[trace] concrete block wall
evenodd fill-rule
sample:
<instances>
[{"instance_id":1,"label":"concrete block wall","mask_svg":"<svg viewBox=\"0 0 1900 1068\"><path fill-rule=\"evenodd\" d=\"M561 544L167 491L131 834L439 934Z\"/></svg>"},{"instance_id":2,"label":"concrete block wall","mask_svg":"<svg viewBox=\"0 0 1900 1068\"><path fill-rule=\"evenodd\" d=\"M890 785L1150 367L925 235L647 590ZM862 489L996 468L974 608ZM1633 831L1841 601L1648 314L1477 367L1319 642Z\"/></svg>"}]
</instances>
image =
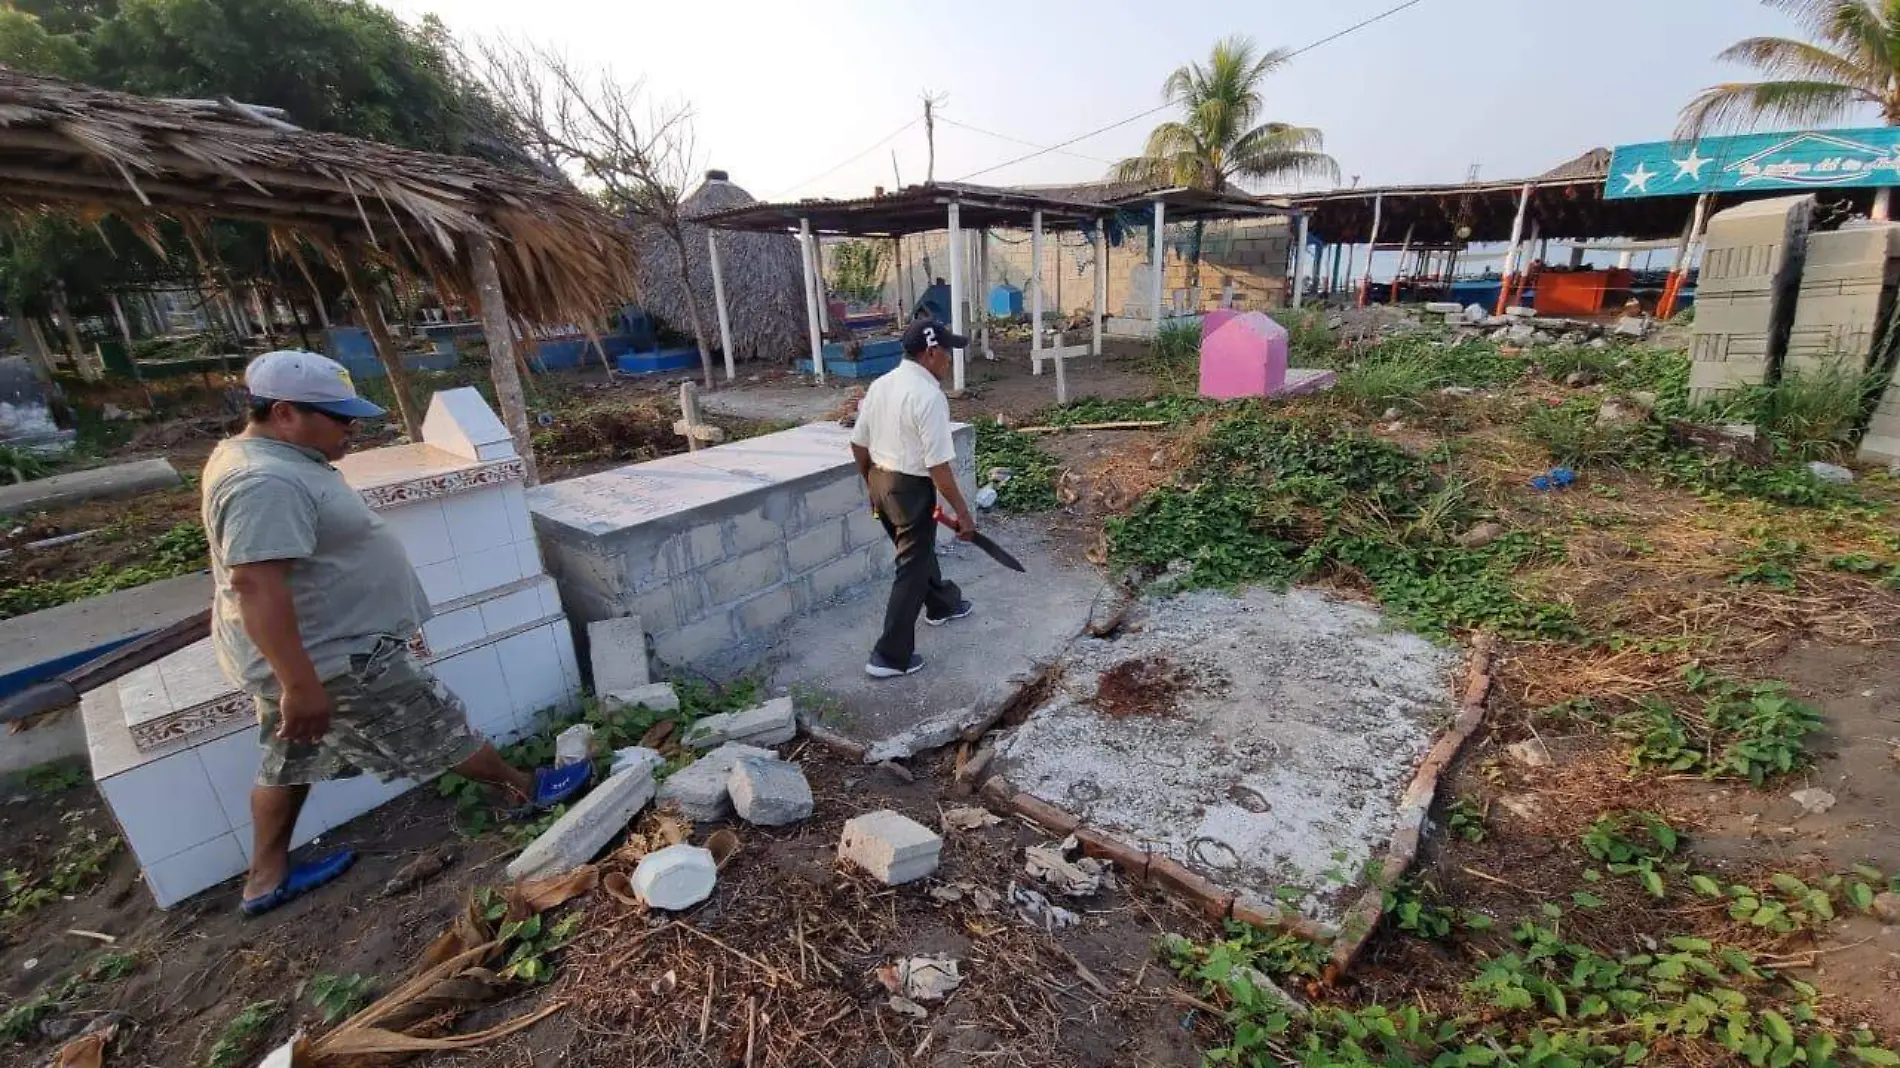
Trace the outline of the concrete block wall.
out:
<instances>
[{"instance_id":1,"label":"concrete block wall","mask_svg":"<svg viewBox=\"0 0 1900 1068\"><path fill-rule=\"evenodd\" d=\"M1702 402L1728 391L1767 382L1781 367L1794 317L1797 286L1805 254L1808 227L1815 201L1811 195L1751 202L1715 214L1708 223L1705 252L1697 285L1695 325L1691 343L1691 399Z\"/></svg>"},{"instance_id":2,"label":"concrete block wall","mask_svg":"<svg viewBox=\"0 0 1900 1068\"><path fill-rule=\"evenodd\" d=\"M637 614L661 664L725 679L752 667L779 640L788 622L824 604L879 588L889 579L893 550L870 508L848 449L848 431L834 423L814 425L538 488L529 497L545 557L569 616L582 623ZM579 510L589 498L629 492L645 497L644 506L583 520ZM974 428L956 426L957 475L967 497L974 494ZM746 459L763 452L798 457L767 478ZM707 483L726 471L752 474L709 491Z\"/></svg>"},{"instance_id":3,"label":"concrete block wall","mask_svg":"<svg viewBox=\"0 0 1900 1068\"><path fill-rule=\"evenodd\" d=\"M1900 225L1883 223L1809 235L1783 373L1796 374L1838 365L1853 372L1866 369L1894 297L1896 280L1900 280Z\"/></svg>"}]
</instances>

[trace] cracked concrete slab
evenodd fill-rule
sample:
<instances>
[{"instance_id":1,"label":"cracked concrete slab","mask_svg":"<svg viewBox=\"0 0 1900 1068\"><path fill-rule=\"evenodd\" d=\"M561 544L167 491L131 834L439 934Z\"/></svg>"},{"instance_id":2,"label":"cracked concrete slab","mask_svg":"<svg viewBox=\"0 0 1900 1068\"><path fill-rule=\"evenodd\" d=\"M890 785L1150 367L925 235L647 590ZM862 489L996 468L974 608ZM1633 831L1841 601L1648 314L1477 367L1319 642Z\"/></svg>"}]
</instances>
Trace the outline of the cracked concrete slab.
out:
<instances>
[{"instance_id":1,"label":"cracked concrete slab","mask_svg":"<svg viewBox=\"0 0 1900 1068\"><path fill-rule=\"evenodd\" d=\"M797 619L770 657L770 684L774 693L793 692L800 715L868 747L867 762L901 758L953 741L973 725L989 722L1042 667L1054 661L1083 629L1095 600L1113 597L1106 580L1091 568L1059 565L1049 535L1029 519L986 518L983 529L1021 560L1027 573L1008 571L973 547L959 542L940 549L943 571L976 606L972 616L935 628L918 621L918 650L927 662L920 674L896 679L872 680L862 670L882 625L888 588L881 585L864 595Z\"/></svg>"},{"instance_id":2,"label":"cracked concrete slab","mask_svg":"<svg viewBox=\"0 0 1900 1068\"><path fill-rule=\"evenodd\" d=\"M1082 817L1085 823L1170 858L1230 889L1270 901L1282 887L1302 889L1299 909L1317 920L1335 922L1370 859L1383 854L1393 829L1398 798L1437 732L1455 711L1456 651L1389 627L1374 609L1309 590L1252 590L1234 594L1203 592L1139 602L1121 635L1108 639L1080 638L1069 647L1056 688L1001 742L991 767L1023 791Z\"/></svg>"}]
</instances>

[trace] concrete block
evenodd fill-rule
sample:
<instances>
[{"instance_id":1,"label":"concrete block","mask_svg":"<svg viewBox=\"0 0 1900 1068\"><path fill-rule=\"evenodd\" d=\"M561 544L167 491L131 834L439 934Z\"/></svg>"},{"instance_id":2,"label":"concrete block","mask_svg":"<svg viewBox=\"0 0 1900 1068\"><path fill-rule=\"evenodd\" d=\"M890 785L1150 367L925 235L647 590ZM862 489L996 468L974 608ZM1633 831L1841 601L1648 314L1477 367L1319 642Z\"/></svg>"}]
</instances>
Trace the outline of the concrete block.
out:
<instances>
[{"instance_id":1,"label":"concrete block","mask_svg":"<svg viewBox=\"0 0 1900 1068\"><path fill-rule=\"evenodd\" d=\"M879 520L867 510L846 517L846 544L849 549L856 549L870 544L888 542L888 536Z\"/></svg>"},{"instance_id":2,"label":"concrete block","mask_svg":"<svg viewBox=\"0 0 1900 1068\"><path fill-rule=\"evenodd\" d=\"M632 887L650 907L672 911L685 909L704 901L716 886L717 866L710 852L704 848L680 843L650 853L639 862L631 878Z\"/></svg>"},{"instance_id":3,"label":"concrete block","mask_svg":"<svg viewBox=\"0 0 1900 1068\"><path fill-rule=\"evenodd\" d=\"M635 615L588 623L587 630L593 685L596 693L620 692L646 686L650 681L645 632L642 617Z\"/></svg>"},{"instance_id":4,"label":"concrete block","mask_svg":"<svg viewBox=\"0 0 1900 1068\"><path fill-rule=\"evenodd\" d=\"M763 746L779 745L792 740L798 731L791 696L783 696L743 711L708 716L696 722L683 740L687 746L706 749L732 742Z\"/></svg>"},{"instance_id":5,"label":"concrete block","mask_svg":"<svg viewBox=\"0 0 1900 1068\"><path fill-rule=\"evenodd\" d=\"M643 764L609 777L571 807L506 867L508 878L514 881L568 871L588 862L608 844L655 795L656 789L650 769Z\"/></svg>"},{"instance_id":6,"label":"concrete block","mask_svg":"<svg viewBox=\"0 0 1900 1068\"><path fill-rule=\"evenodd\" d=\"M723 612L667 633L656 635L655 654L662 663L683 665L707 662L717 658L721 652L731 647L735 641L729 615Z\"/></svg>"},{"instance_id":7,"label":"concrete block","mask_svg":"<svg viewBox=\"0 0 1900 1068\"><path fill-rule=\"evenodd\" d=\"M658 635L695 622L705 617L709 607L697 583L689 581L679 581L629 597L615 596L616 603L624 603L640 618L650 634Z\"/></svg>"},{"instance_id":8,"label":"concrete block","mask_svg":"<svg viewBox=\"0 0 1900 1068\"><path fill-rule=\"evenodd\" d=\"M767 589L784 581L785 577L784 549L782 545L774 544L760 550L722 562L703 572L710 602L723 605Z\"/></svg>"},{"instance_id":9,"label":"concrete block","mask_svg":"<svg viewBox=\"0 0 1900 1068\"><path fill-rule=\"evenodd\" d=\"M722 526L718 521L709 521L693 528L682 538L687 557L686 563L690 567L703 567L717 562L726 556Z\"/></svg>"},{"instance_id":10,"label":"concrete block","mask_svg":"<svg viewBox=\"0 0 1900 1068\"><path fill-rule=\"evenodd\" d=\"M659 803L673 806L684 816L697 822L708 822L723 819L730 811L730 798L727 780L733 766L742 759L776 759L776 754L769 750L746 745L726 744L700 757L691 764L672 773L658 787L657 796Z\"/></svg>"},{"instance_id":11,"label":"concrete block","mask_svg":"<svg viewBox=\"0 0 1900 1068\"><path fill-rule=\"evenodd\" d=\"M76 503L88 500L134 496L154 490L170 488L180 484L179 474L166 459L156 458L41 478L23 483L0 486L0 515L10 515Z\"/></svg>"},{"instance_id":12,"label":"concrete block","mask_svg":"<svg viewBox=\"0 0 1900 1068\"><path fill-rule=\"evenodd\" d=\"M843 554L846 550L843 525L834 519L790 539L786 544L786 559L789 570L796 574L807 572Z\"/></svg>"},{"instance_id":13,"label":"concrete block","mask_svg":"<svg viewBox=\"0 0 1900 1068\"><path fill-rule=\"evenodd\" d=\"M676 711L680 706L679 698L670 683L660 682L601 693L600 698L603 708L610 713L637 707L643 707L660 712Z\"/></svg>"},{"instance_id":14,"label":"concrete block","mask_svg":"<svg viewBox=\"0 0 1900 1068\"><path fill-rule=\"evenodd\" d=\"M809 577L811 592L814 603L827 601L869 581L872 576L868 556L860 553L855 553L814 570Z\"/></svg>"},{"instance_id":15,"label":"concrete block","mask_svg":"<svg viewBox=\"0 0 1900 1068\"><path fill-rule=\"evenodd\" d=\"M729 534L730 552L734 555L743 555L783 541L785 537L784 526L767 518L762 510L743 513L728 521L725 530Z\"/></svg>"},{"instance_id":16,"label":"concrete block","mask_svg":"<svg viewBox=\"0 0 1900 1068\"><path fill-rule=\"evenodd\" d=\"M815 804L809 785L797 765L781 760L746 759L736 763L728 776L728 789L731 802L737 814L747 822L761 826L781 826L809 818L814 812Z\"/></svg>"},{"instance_id":17,"label":"concrete block","mask_svg":"<svg viewBox=\"0 0 1900 1068\"><path fill-rule=\"evenodd\" d=\"M825 485L807 491L803 498L805 524L812 525L825 518L842 516L854 510L868 511L870 506L867 491L861 480L854 473Z\"/></svg>"},{"instance_id":18,"label":"concrete block","mask_svg":"<svg viewBox=\"0 0 1900 1068\"><path fill-rule=\"evenodd\" d=\"M936 870L940 860L941 838L924 826L896 811L882 810L853 818L845 824L839 848L840 858L863 869L887 885L898 885L926 877Z\"/></svg>"},{"instance_id":19,"label":"concrete block","mask_svg":"<svg viewBox=\"0 0 1900 1068\"><path fill-rule=\"evenodd\" d=\"M740 603L733 611L740 633L751 638L771 642L776 641L779 636L778 631L797 615L799 606L796 586L787 584Z\"/></svg>"}]
</instances>

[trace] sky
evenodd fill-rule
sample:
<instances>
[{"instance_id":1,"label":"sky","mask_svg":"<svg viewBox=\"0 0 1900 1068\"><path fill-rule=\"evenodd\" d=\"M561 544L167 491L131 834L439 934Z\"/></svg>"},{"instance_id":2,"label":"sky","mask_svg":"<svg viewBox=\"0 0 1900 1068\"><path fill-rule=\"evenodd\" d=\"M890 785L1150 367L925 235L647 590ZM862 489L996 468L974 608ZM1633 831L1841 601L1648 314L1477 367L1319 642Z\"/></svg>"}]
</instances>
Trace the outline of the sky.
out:
<instances>
[{"instance_id":1,"label":"sky","mask_svg":"<svg viewBox=\"0 0 1900 1068\"><path fill-rule=\"evenodd\" d=\"M1205 54L1219 37L1244 33L1264 47L1302 48L1396 6L1402 0L1166 0L972 0L927 5L910 0L722 0L705 6L673 0L378 0L408 19L434 12L463 38L513 37L552 46L587 67L610 67L622 82L638 81L656 106L690 106L701 166L726 169L734 181L759 199L868 196L874 187L924 181L929 153L922 118L924 93L938 99L934 178L1000 184L1060 183L1100 178L1113 160L1138 153L1147 131L1165 112L1127 123L1057 152L993 170L996 165L1156 107L1168 72ZM1593 148L1669 137L1679 109L1707 84L1750 77L1745 69L1714 62L1714 55L1743 36L1799 34L1791 21L1754 0L1419 0L1407 9L1297 56L1265 84L1267 118L1319 128L1347 183L1462 182L1473 165L1484 179L1526 178Z\"/></svg>"}]
</instances>

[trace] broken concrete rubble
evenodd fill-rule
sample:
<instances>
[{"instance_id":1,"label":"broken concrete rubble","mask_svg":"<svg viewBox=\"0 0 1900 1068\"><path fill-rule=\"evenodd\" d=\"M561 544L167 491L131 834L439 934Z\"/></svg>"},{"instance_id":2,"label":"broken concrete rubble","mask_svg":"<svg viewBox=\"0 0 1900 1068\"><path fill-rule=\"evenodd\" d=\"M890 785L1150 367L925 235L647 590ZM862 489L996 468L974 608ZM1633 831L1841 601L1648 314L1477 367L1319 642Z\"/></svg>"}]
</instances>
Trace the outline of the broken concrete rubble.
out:
<instances>
[{"instance_id":1,"label":"broken concrete rubble","mask_svg":"<svg viewBox=\"0 0 1900 1068\"><path fill-rule=\"evenodd\" d=\"M1821 482L1839 485L1849 484L1855 480L1855 475L1850 469L1837 465L1820 461L1812 461L1807 464L1807 468L1814 477Z\"/></svg>"},{"instance_id":2,"label":"broken concrete rubble","mask_svg":"<svg viewBox=\"0 0 1900 1068\"><path fill-rule=\"evenodd\" d=\"M649 853L638 864L631 878L632 887L649 906L657 909L676 911L692 907L709 897L716 884L717 866L711 852L701 847L680 843Z\"/></svg>"},{"instance_id":3,"label":"broken concrete rubble","mask_svg":"<svg viewBox=\"0 0 1900 1068\"><path fill-rule=\"evenodd\" d=\"M567 810L507 866L507 876L513 881L565 872L588 862L630 823L632 819L656 794L651 768L643 763L606 779Z\"/></svg>"},{"instance_id":4,"label":"broken concrete rubble","mask_svg":"<svg viewBox=\"0 0 1900 1068\"><path fill-rule=\"evenodd\" d=\"M814 799L806 778L796 765L783 760L748 758L737 761L729 772L727 781L730 800L737 814L747 822L760 826L781 826L809 818L814 812Z\"/></svg>"},{"instance_id":5,"label":"broken concrete rubble","mask_svg":"<svg viewBox=\"0 0 1900 1068\"><path fill-rule=\"evenodd\" d=\"M887 885L900 885L931 875L938 868L942 841L938 835L910 818L891 810L881 810L852 818L844 827L839 849L840 859L860 867Z\"/></svg>"},{"instance_id":6,"label":"broken concrete rubble","mask_svg":"<svg viewBox=\"0 0 1900 1068\"><path fill-rule=\"evenodd\" d=\"M688 730L684 742L688 746L705 749L732 742L764 746L778 745L792 740L798 729L791 696L783 696L743 711L708 716L698 721Z\"/></svg>"},{"instance_id":7,"label":"broken concrete rubble","mask_svg":"<svg viewBox=\"0 0 1900 1068\"><path fill-rule=\"evenodd\" d=\"M614 691L600 691L602 707L608 713L640 707L660 712L677 711L681 705L671 683L661 682L641 685Z\"/></svg>"},{"instance_id":8,"label":"broken concrete rubble","mask_svg":"<svg viewBox=\"0 0 1900 1068\"><path fill-rule=\"evenodd\" d=\"M1106 885L1113 885L1113 875L1109 865L1099 859L1082 856L1079 841L1072 836L1059 844L1046 844L1027 847L1025 851L1025 866L1028 874L1053 890L1069 897L1086 897L1099 892Z\"/></svg>"},{"instance_id":9,"label":"broken concrete rubble","mask_svg":"<svg viewBox=\"0 0 1900 1068\"><path fill-rule=\"evenodd\" d=\"M1622 317L1614 325L1611 332L1616 336L1625 338L1640 339L1646 337L1649 330L1648 319L1634 317Z\"/></svg>"},{"instance_id":10,"label":"broken concrete rubble","mask_svg":"<svg viewBox=\"0 0 1900 1068\"><path fill-rule=\"evenodd\" d=\"M723 819L731 810L728 778L734 765L744 759L776 760L776 754L769 750L744 745L728 744L701 756L691 764L674 772L659 787L657 795L659 803L672 805L685 817L696 822L709 822Z\"/></svg>"},{"instance_id":11,"label":"broken concrete rubble","mask_svg":"<svg viewBox=\"0 0 1900 1068\"><path fill-rule=\"evenodd\" d=\"M591 751L593 728L584 722L567 728L557 735L554 762L556 766L565 766L591 760Z\"/></svg>"},{"instance_id":12,"label":"broken concrete rubble","mask_svg":"<svg viewBox=\"0 0 1900 1068\"><path fill-rule=\"evenodd\" d=\"M640 616L627 616L591 622L586 626L594 691L603 694L611 692L632 690L650 683L645 634Z\"/></svg>"}]
</instances>

